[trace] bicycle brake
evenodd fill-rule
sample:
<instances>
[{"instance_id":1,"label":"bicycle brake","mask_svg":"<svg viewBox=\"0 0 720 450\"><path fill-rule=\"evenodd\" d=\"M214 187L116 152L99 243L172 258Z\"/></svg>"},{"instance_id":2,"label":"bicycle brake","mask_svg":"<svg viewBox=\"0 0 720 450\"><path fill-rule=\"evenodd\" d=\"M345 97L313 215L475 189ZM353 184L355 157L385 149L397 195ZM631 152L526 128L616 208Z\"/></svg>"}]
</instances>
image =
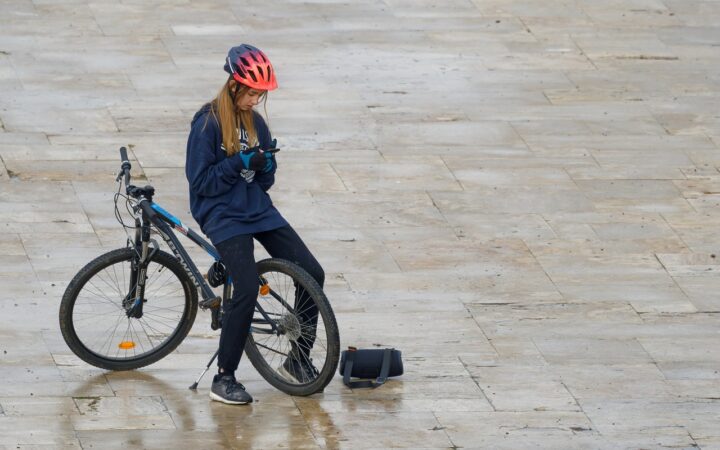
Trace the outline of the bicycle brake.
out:
<instances>
[{"instance_id":1,"label":"bicycle brake","mask_svg":"<svg viewBox=\"0 0 720 450\"><path fill-rule=\"evenodd\" d=\"M150 239L150 243L153 244L151 250L146 259L148 261L152 259L155 254L159 251L159 246L158 242L154 239Z\"/></svg>"}]
</instances>

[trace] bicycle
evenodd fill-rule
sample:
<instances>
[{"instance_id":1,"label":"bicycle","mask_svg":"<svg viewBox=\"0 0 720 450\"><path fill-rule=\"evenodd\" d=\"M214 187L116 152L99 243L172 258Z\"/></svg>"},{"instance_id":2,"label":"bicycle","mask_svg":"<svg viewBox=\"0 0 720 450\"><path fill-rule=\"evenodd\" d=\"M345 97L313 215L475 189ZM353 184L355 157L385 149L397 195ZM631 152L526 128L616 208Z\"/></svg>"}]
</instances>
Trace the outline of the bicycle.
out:
<instances>
[{"instance_id":1,"label":"bicycle","mask_svg":"<svg viewBox=\"0 0 720 450\"><path fill-rule=\"evenodd\" d=\"M85 362L100 368L117 371L138 369L156 362L171 353L185 338L193 325L198 308L211 311L211 329L221 328L223 304L231 299L232 283L216 249L207 241L153 201L154 186L137 187L131 184L130 165L125 147L120 147L121 169L116 179L118 190L114 197L116 218L124 228L134 230L134 238L128 237L126 246L98 256L81 269L68 285L60 305L59 318L62 335L72 351ZM319 284L302 268L287 260L269 258L257 262L258 280L258 297L245 352L252 364L264 379L279 390L291 395L306 396L323 390L331 380L338 364L340 342L337 324L330 304ZM212 256L215 261L209 269L206 281L173 231L178 231ZM282 370L282 364L289 356L306 358L320 370L310 380ZM127 211L135 218L133 227L124 223L118 204L120 198L124 198ZM157 234L165 241L172 254L162 250L151 234ZM217 351L191 389L195 388L216 357ZM217 296L211 287L222 287L222 296ZM126 194L120 194L124 183ZM198 290L203 298L198 302Z\"/></svg>"}]
</instances>

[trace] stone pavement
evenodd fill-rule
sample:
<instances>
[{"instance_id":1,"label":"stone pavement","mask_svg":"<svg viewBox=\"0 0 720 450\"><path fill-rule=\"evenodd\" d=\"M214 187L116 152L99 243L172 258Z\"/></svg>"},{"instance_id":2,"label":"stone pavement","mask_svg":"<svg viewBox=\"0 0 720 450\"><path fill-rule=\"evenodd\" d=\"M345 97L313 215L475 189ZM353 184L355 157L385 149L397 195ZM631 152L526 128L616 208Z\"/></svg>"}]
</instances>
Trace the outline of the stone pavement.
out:
<instances>
[{"instance_id":1,"label":"stone pavement","mask_svg":"<svg viewBox=\"0 0 720 450\"><path fill-rule=\"evenodd\" d=\"M370 0L362 2L253 0L245 2L0 0L0 440L2 448L554 448L720 448L720 271L718 235L720 224L720 92L720 2L709 0ZM197 107L214 95L225 77L221 64L229 45L250 42L266 50L276 65L281 88L270 95L267 107L271 127L283 149L273 199L324 265L344 345L387 345L403 349L407 374L374 391L347 390L337 377L323 394L295 399L272 389L245 361L240 376L258 402L248 407L229 407L208 401L209 376L195 393L187 389L218 344L202 312L188 339L169 357L143 370L111 374L77 360L62 340L57 321L58 302L70 278L95 255L124 244L124 233L113 217L112 197L119 145L130 145L136 176L147 178L158 190L157 201L195 228L189 214L183 164L189 121ZM209 258L195 252L202 268Z\"/></svg>"}]
</instances>

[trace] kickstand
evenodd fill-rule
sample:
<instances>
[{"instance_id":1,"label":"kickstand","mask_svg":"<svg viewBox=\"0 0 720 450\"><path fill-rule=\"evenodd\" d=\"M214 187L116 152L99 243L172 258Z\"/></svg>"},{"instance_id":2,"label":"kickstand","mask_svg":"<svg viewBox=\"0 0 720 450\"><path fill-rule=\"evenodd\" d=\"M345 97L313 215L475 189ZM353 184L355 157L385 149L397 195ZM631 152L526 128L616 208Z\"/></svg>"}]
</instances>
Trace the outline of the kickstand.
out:
<instances>
[{"instance_id":1,"label":"kickstand","mask_svg":"<svg viewBox=\"0 0 720 450\"><path fill-rule=\"evenodd\" d=\"M196 390L199 382L208 370L219 353L219 347L217 351L216 351L204 370L202 372L194 384L193 384L188 388L191 390Z\"/></svg>"}]
</instances>

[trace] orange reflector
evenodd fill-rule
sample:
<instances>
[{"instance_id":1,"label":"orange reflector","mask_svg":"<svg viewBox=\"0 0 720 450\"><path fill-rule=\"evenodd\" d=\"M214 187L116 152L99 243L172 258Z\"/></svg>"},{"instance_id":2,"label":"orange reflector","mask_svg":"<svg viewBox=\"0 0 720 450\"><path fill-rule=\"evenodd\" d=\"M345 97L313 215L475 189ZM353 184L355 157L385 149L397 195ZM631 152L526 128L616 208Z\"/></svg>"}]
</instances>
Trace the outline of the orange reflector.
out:
<instances>
[{"instance_id":1,"label":"orange reflector","mask_svg":"<svg viewBox=\"0 0 720 450\"><path fill-rule=\"evenodd\" d=\"M125 350L134 348L135 347L135 343L131 341L123 341L118 344L118 347L121 349L125 349Z\"/></svg>"},{"instance_id":2,"label":"orange reflector","mask_svg":"<svg viewBox=\"0 0 720 450\"><path fill-rule=\"evenodd\" d=\"M270 290L269 284L265 284L260 287L260 294L264 296L269 294Z\"/></svg>"}]
</instances>

